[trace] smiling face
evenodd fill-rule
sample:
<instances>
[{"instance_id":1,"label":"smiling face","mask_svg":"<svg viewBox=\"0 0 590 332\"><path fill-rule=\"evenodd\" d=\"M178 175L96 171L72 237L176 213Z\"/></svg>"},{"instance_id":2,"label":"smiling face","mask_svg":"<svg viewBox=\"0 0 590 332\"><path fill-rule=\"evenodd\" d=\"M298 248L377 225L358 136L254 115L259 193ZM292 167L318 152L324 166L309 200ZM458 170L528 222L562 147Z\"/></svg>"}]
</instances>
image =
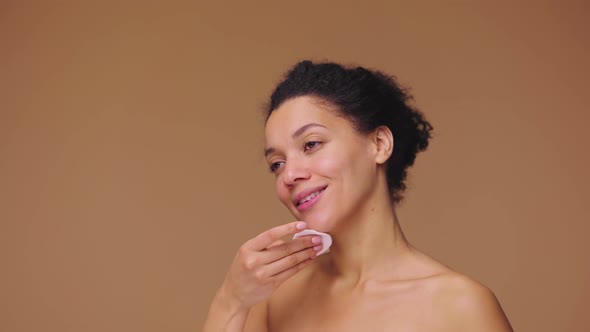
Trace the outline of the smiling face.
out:
<instances>
[{"instance_id":1,"label":"smiling face","mask_svg":"<svg viewBox=\"0 0 590 332\"><path fill-rule=\"evenodd\" d=\"M279 199L298 220L306 221L312 229L328 232L344 222L351 219L366 207L378 180L379 153L371 134L365 135L358 132L350 121L329 108L317 98L305 96L291 99L286 101L270 115L265 127L266 147L265 156L270 169L276 175L276 191Z\"/></svg>"}]
</instances>

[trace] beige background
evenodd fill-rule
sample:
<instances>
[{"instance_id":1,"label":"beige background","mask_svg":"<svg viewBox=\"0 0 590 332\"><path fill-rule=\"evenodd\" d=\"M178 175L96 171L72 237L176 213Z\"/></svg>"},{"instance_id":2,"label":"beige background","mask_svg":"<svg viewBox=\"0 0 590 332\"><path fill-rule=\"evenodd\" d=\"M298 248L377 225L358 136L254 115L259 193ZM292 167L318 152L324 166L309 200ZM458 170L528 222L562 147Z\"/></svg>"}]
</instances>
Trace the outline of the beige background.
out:
<instances>
[{"instance_id":1,"label":"beige background","mask_svg":"<svg viewBox=\"0 0 590 332\"><path fill-rule=\"evenodd\" d=\"M397 75L402 83L413 88L417 103L435 127L436 137L411 172L406 202L398 211L410 241L435 257L493 288L517 331L588 331L590 320L589 216L586 207L589 198L588 107L590 64L590 2L430 1L366 2L361 6L318 2L202 4L197 1L122 2L4 1L0 2L0 331L198 331L212 296L239 244L265 229L292 220L274 196L273 179L264 165L261 107L283 72L297 60L308 58L361 64Z\"/></svg>"}]
</instances>

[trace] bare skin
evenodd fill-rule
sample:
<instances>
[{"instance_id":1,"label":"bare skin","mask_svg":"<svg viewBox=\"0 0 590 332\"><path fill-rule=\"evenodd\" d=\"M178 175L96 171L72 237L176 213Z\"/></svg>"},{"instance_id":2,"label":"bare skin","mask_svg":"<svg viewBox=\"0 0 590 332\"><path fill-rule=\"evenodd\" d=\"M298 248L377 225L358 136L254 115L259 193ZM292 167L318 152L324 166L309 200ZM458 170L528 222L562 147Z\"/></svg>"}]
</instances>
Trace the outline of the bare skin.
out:
<instances>
[{"instance_id":1,"label":"bare skin","mask_svg":"<svg viewBox=\"0 0 590 332\"><path fill-rule=\"evenodd\" d=\"M337 273L329 256L319 257L312 265L284 283L273 295L269 301L259 306L259 314L264 313L266 324L252 329L254 331L349 331L512 331L508 322L492 292L484 286L444 266L412 247L407 247L404 254L390 260L391 267L382 269L380 274L360 279L350 279ZM252 320L256 320L256 311Z\"/></svg>"},{"instance_id":2,"label":"bare skin","mask_svg":"<svg viewBox=\"0 0 590 332\"><path fill-rule=\"evenodd\" d=\"M456 272L414 248L406 239L399 224L387 185L384 166L396 143L390 130L383 126L368 135L358 133L347 119L312 97L299 97L287 101L273 112L266 125L266 159L276 177L277 196L298 220L304 220L308 228L331 234L334 241L329 253L313 259L318 248L312 237L305 237L285 243L275 242L279 237L296 232L294 224L283 225L281 230L271 230L246 243L240 250L219 292L212 304L204 331L455 331L513 331L493 293L483 285ZM301 204L301 196L317 188L321 189L311 205Z\"/></svg>"}]
</instances>

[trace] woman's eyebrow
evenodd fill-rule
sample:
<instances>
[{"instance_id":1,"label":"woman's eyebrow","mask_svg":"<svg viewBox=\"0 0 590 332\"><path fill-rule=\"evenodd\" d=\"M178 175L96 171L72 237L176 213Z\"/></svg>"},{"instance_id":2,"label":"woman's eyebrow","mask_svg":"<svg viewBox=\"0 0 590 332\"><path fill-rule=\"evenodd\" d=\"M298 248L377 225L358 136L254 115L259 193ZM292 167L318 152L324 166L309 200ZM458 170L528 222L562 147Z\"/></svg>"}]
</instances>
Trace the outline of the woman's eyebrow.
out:
<instances>
[{"instance_id":1,"label":"woman's eyebrow","mask_svg":"<svg viewBox=\"0 0 590 332\"><path fill-rule=\"evenodd\" d=\"M292 135L293 140L294 139L300 136L306 131L314 127L318 127L327 128L326 126L316 123L309 123L305 125L296 130ZM265 149L264 154L265 157L275 152L275 149L271 147Z\"/></svg>"},{"instance_id":2,"label":"woman's eyebrow","mask_svg":"<svg viewBox=\"0 0 590 332\"><path fill-rule=\"evenodd\" d=\"M275 149L273 148L266 148L264 152L265 159L268 155L269 155L275 152Z\"/></svg>"},{"instance_id":3,"label":"woman's eyebrow","mask_svg":"<svg viewBox=\"0 0 590 332\"><path fill-rule=\"evenodd\" d=\"M328 128L318 123L309 123L305 125L296 130L292 135L293 140L294 139L301 135L306 131L311 128L315 127L319 127Z\"/></svg>"}]
</instances>

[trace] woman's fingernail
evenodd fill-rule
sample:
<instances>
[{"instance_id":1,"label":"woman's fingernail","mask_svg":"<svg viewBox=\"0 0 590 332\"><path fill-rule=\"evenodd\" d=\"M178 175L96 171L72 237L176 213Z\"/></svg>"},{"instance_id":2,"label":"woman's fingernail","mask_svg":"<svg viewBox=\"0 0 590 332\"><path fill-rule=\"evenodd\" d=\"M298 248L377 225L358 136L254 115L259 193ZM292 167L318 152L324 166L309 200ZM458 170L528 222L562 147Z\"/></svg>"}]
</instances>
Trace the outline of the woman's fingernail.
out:
<instances>
[{"instance_id":1,"label":"woman's fingernail","mask_svg":"<svg viewBox=\"0 0 590 332\"><path fill-rule=\"evenodd\" d=\"M306 224L305 222L300 222L296 224L296 228L300 230L301 230L305 229L307 225Z\"/></svg>"},{"instance_id":2,"label":"woman's fingernail","mask_svg":"<svg viewBox=\"0 0 590 332\"><path fill-rule=\"evenodd\" d=\"M312 239L312 243L315 244L316 244L320 243L322 239L321 236L314 236Z\"/></svg>"},{"instance_id":3,"label":"woman's fingernail","mask_svg":"<svg viewBox=\"0 0 590 332\"><path fill-rule=\"evenodd\" d=\"M316 246L315 246L312 248L316 251L320 251L322 249L323 245L318 245Z\"/></svg>"}]
</instances>

